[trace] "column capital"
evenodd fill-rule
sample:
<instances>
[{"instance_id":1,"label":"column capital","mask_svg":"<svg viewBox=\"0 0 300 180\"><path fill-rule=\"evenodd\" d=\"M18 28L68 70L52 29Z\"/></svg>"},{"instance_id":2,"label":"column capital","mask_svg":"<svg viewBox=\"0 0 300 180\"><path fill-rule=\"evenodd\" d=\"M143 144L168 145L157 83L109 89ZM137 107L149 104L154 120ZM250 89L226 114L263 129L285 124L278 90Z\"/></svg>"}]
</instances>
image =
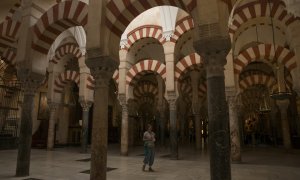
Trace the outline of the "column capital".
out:
<instances>
[{"instance_id":1,"label":"column capital","mask_svg":"<svg viewBox=\"0 0 300 180\"><path fill-rule=\"evenodd\" d=\"M55 102L48 101L48 104L50 111L56 111L58 109L59 105L59 103L55 103Z\"/></svg>"},{"instance_id":2,"label":"column capital","mask_svg":"<svg viewBox=\"0 0 300 180\"><path fill-rule=\"evenodd\" d=\"M119 94L118 97L119 101L121 105L122 106L127 105L126 95L124 94Z\"/></svg>"},{"instance_id":3,"label":"column capital","mask_svg":"<svg viewBox=\"0 0 300 180\"><path fill-rule=\"evenodd\" d=\"M207 77L222 76L224 76L224 66L226 63L226 57L231 47L230 39L226 37L217 36L219 37L214 37L202 39L195 42L194 43L194 47L196 51L199 55L203 57L205 67L207 71Z\"/></svg>"},{"instance_id":4,"label":"column capital","mask_svg":"<svg viewBox=\"0 0 300 180\"><path fill-rule=\"evenodd\" d=\"M108 87L111 79L115 70L118 68L119 62L118 62L109 56L101 56L100 53L101 51L98 49L90 49L88 50L87 51L87 57L86 64L90 69L91 73L95 80L95 89L99 88L100 87Z\"/></svg>"},{"instance_id":5,"label":"column capital","mask_svg":"<svg viewBox=\"0 0 300 180\"><path fill-rule=\"evenodd\" d=\"M176 101L177 99L176 92L167 92L168 97L167 102L168 100L170 110L176 110Z\"/></svg>"},{"instance_id":6,"label":"column capital","mask_svg":"<svg viewBox=\"0 0 300 180\"><path fill-rule=\"evenodd\" d=\"M18 78L22 85L22 90L24 93L24 95L30 95L34 96L37 90L42 84L43 80L44 80L45 76L38 73L33 72L26 68L19 68L17 71Z\"/></svg>"},{"instance_id":7,"label":"column capital","mask_svg":"<svg viewBox=\"0 0 300 180\"><path fill-rule=\"evenodd\" d=\"M80 100L80 104L83 110L84 111L88 111L92 105L94 103L92 101L84 100Z\"/></svg>"}]
</instances>

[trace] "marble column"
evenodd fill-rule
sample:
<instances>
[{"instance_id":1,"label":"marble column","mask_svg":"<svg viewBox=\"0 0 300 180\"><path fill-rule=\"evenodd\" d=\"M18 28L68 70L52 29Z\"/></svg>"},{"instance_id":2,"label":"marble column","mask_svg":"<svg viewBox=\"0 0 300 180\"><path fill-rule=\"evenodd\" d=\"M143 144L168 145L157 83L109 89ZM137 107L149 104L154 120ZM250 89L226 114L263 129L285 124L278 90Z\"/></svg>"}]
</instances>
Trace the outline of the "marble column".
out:
<instances>
[{"instance_id":1,"label":"marble column","mask_svg":"<svg viewBox=\"0 0 300 180\"><path fill-rule=\"evenodd\" d=\"M207 79L207 90L208 112L209 124L208 122L210 161L210 170L211 180L231 180L230 152L230 139L229 124L228 109L225 96L224 66L226 63L226 56L230 48L230 41L228 38L224 38L220 37L206 38L202 39L193 43L196 50L204 59L204 65L206 69Z\"/></svg>"},{"instance_id":2,"label":"marble column","mask_svg":"<svg viewBox=\"0 0 300 180\"><path fill-rule=\"evenodd\" d=\"M56 113L59 106L59 104L57 103L49 102L49 104L48 102L50 111L49 124L48 129L47 146L47 150L50 151L54 150L55 138L55 129L56 117Z\"/></svg>"},{"instance_id":3,"label":"marble column","mask_svg":"<svg viewBox=\"0 0 300 180\"><path fill-rule=\"evenodd\" d=\"M239 127L238 110L237 108L235 96L228 96L227 99L229 110L229 118L230 130L231 148L231 158L232 162L236 162L237 163L241 162L241 151L240 134Z\"/></svg>"},{"instance_id":4,"label":"marble column","mask_svg":"<svg viewBox=\"0 0 300 180\"><path fill-rule=\"evenodd\" d=\"M17 159L16 176L19 177L29 176L30 164L31 147L32 141L32 129L34 105L34 97L38 88L44 77L44 76L30 72L29 73L27 69L19 69L18 72L18 77L20 80L22 84L22 90L24 93L22 108L21 113L21 121L19 137L19 142Z\"/></svg>"},{"instance_id":5,"label":"marble column","mask_svg":"<svg viewBox=\"0 0 300 180\"><path fill-rule=\"evenodd\" d=\"M292 147L291 142L290 127L288 118L287 114L287 110L289 106L290 102L289 99L284 99L286 100L276 100L276 104L278 105L280 112L281 118L282 134L283 140L283 144L285 149L291 149Z\"/></svg>"},{"instance_id":6,"label":"marble column","mask_svg":"<svg viewBox=\"0 0 300 180\"><path fill-rule=\"evenodd\" d=\"M128 156L129 136L129 128L128 123L129 119L128 114L128 106L126 102L126 98L125 95L119 95L119 99L122 107L122 114L121 131L121 155L124 156Z\"/></svg>"},{"instance_id":7,"label":"marble column","mask_svg":"<svg viewBox=\"0 0 300 180\"><path fill-rule=\"evenodd\" d=\"M91 160L91 167L90 180L106 180L107 162L107 158L108 124L108 107L109 87L109 83L115 70L118 66L118 62L111 58L107 56L101 56L99 53L102 51L99 49L89 49L88 52L88 58L86 61L87 66L89 67L93 76L95 80L94 97L93 125L92 130Z\"/></svg>"},{"instance_id":8,"label":"marble column","mask_svg":"<svg viewBox=\"0 0 300 180\"><path fill-rule=\"evenodd\" d=\"M170 145L171 155L171 159L176 160L178 159L178 145L177 128L177 119L176 102L176 97L175 92L173 93L169 93L168 96L169 94L168 100L169 104L170 122Z\"/></svg>"},{"instance_id":9,"label":"marble column","mask_svg":"<svg viewBox=\"0 0 300 180\"><path fill-rule=\"evenodd\" d=\"M88 147L88 143L89 125L89 117L90 107L92 106L92 102L90 101L81 100L80 102L82 109L82 121L81 138L81 152L83 153L87 153Z\"/></svg>"}]
</instances>

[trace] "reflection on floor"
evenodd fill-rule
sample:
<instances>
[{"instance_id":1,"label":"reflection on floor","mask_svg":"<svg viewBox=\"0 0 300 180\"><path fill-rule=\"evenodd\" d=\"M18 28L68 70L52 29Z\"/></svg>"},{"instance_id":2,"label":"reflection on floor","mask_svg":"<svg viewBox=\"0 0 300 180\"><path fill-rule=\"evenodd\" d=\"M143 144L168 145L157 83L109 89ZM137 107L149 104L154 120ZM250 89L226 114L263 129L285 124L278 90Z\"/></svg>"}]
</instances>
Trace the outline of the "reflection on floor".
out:
<instances>
[{"instance_id":1,"label":"reflection on floor","mask_svg":"<svg viewBox=\"0 0 300 180\"><path fill-rule=\"evenodd\" d=\"M143 148L141 147L132 148L129 157L121 157L119 154L119 146L109 146L108 159L108 167L113 169L107 172L108 179L115 180L135 180L139 179L152 180L209 180L209 165L208 152L204 150L199 152L191 148L180 149L180 160L176 161L168 159L169 151L165 148L156 148L156 157L154 167L155 173L146 172L142 172ZM18 178L14 177L17 155L17 150L10 150L0 151L0 165L1 163L0 176L1 180L67 180L89 180L90 154L81 154L79 148L60 148L50 152L43 150L33 149L31 160L31 176L24 178ZM300 150L293 150L287 153L285 150L272 148L257 148L255 149L245 149L243 152L243 162L240 164L232 164L232 180L299 180L300 174Z\"/></svg>"}]
</instances>

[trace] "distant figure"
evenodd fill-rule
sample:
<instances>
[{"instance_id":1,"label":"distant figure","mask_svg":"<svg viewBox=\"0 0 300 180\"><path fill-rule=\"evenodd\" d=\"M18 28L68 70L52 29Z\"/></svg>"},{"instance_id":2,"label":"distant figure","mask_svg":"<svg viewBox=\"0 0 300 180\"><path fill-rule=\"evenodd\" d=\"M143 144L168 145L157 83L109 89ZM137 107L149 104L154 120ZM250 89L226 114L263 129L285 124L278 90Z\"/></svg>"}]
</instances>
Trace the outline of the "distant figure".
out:
<instances>
[{"instance_id":1,"label":"distant figure","mask_svg":"<svg viewBox=\"0 0 300 180\"><path fill-rule=\"evenodd\" d=\"M152 132L152 125L150 124L148 124L147 129L147 131L145 131L143 136L144 146L144 164L142 168L142 169L144 172L147 164L149 165L149 172L153 172L154 170L151 168L154 162L154 158L155 154L154 150L155 144L155 134L156 133Z\"/></svg>"}]
</instances>

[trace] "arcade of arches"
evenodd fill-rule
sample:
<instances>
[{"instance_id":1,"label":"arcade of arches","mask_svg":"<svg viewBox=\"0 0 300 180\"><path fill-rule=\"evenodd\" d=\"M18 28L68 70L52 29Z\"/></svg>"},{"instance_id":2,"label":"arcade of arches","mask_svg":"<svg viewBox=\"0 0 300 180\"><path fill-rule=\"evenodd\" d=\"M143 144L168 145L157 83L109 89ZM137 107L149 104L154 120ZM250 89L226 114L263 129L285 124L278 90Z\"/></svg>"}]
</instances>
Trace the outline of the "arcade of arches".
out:
<instances>
[{"instance_id":1,"label":"arcade of arches","mask_svg":"<svg viewBox=\"0 0 300 180\"><path fill-rule=\"evenodd\" d=\"M177 160L180 156L179 147L189 147L199 151L209 150L210 178L214 180L231 180L231 162L242 162L243 148L262 145L289 150L300 148L300 80L300 0L121 0L7 0L0 2L0 85L0 148L18 148L16 176L29 176L31 147L45 148L49 151L56 151L58 147L79 145L82 153L91 153L90 180L106 180L108 144L118 144L121 156L129 156L133 147L143 146L142 137L147 124L152 124L156 134L157 146L168 149L170 159Z\"/></svg>"}]
</instances>

